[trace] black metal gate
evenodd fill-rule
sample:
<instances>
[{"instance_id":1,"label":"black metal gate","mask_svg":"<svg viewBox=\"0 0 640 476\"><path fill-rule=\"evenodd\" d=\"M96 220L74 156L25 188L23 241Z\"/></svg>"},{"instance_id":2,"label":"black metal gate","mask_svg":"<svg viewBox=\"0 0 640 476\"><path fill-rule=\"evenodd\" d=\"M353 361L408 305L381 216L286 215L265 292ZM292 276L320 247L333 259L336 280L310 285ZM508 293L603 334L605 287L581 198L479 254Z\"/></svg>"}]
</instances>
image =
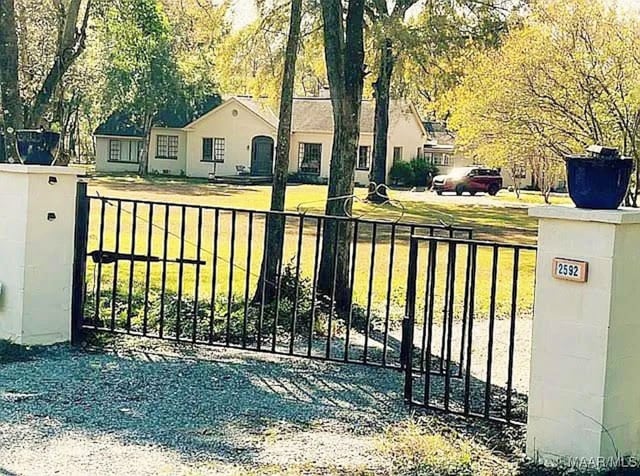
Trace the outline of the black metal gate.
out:
<instances>
[{"instance_id":1,"label":"black metal gate","mask_svg":"<svg viewBox=\"0 0 640 476\"><path fill-rule=\"evenodd\" d=\"M521 376L513 377L521 360L529 360L527 349L518 349L518 320L532 308L535 247L473 241L470 228L396 222L362 218L340 218L314 214L217 207L86 195L86 183L79 188L73 296L73 339L78 342L86 332L120 334L383 367L406 371L405 399L413 405L508 421L524 420ZM321 290L319 275L323 234L328 225L349 229L349 298L346 306L336 301L336 285ZM273 280L260 280L261 267L269 264L266 227L273 216L285 222L284 257ZM268 286L275 299L263 299ZM485 346L478 351L478 343L485 340Z\"/></svg>"},{"instance_id":2,"label":"black metal gate","mask_svg":"<svg viewBox=\"0 0 640 476\"><path fill-rule=\"evenodd\" d=\"M401 325L404 316L410 236L471 237L469 228L392 222L365 218L342 218L294 212L276 212L84 195L78 202L78 220L74 324L76 338L86 331L115 333L371 365L400 369ZM329 223L349 229L350 297L347 306L337 303L335 285L321 290L319 275L323 232ZM275 216L285 222L284 257L273 280L259 281L266 241L266 222ZM265 293L277 296L271 301L264 299Z\"/></svg>"},{"instance_id":3,"label":"black metal gate","mask_svg":"<svg viewBox=\"0 0 640 476\"><path fill-rule=\"evenodd\" d=\"M412 405L501 421L520 423L526 422L526 394L528 390L531 324L534 291L536 247L467 239L413 236L411 240L407 287L407 315L403 324L403 362L405 370L405 400Z\"/></svg>"}]
</instances>

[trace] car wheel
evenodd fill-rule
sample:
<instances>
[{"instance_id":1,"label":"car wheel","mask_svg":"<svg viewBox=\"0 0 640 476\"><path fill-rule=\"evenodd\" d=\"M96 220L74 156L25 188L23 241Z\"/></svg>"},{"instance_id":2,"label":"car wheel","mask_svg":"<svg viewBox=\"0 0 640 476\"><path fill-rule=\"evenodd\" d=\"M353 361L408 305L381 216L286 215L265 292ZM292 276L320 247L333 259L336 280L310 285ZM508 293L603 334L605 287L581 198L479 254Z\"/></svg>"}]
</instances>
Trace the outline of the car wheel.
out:
<instances>
[{"instance_id":1,"label":"car wheel","mask_svg":"<svg viewBox=\"0 0 640 476\"><path fill-rule=\"evenodd\" d=\"M475 196L477 192L475 191L471 191L469 192L471 196Z\"/></svg>"},{"instance_id":2,"label":"car wheel","mask_svg":"<svg viewBox=\"0 0 640 476\"><path fill-rule=\"evenodd\" d=\"M441 190L437 190L439 191L436 191L437 195L441 196L443 193Z\"/></svg>"},{"instance_id":3,"label":"car wheel","mask_svg":"<svg viewBox=\"0 0 640 476\"><path fill-rule=\"evenodd\" d=\"M494 196L498 193L499 189L499 187L495 184L491 184L488 189L488 193L489 195Z\"/></svg>"},{"instance_id":4,"label":"car wheel","mask_svg":"<svg viewBox=\"0 0 640 476\"><path fill-rule=\"evenodd\" d=\"M460 196L463 194L464 190L464 186L460 184L456 186L455 191L456 195Z\"/></svg>"}]
</instances>

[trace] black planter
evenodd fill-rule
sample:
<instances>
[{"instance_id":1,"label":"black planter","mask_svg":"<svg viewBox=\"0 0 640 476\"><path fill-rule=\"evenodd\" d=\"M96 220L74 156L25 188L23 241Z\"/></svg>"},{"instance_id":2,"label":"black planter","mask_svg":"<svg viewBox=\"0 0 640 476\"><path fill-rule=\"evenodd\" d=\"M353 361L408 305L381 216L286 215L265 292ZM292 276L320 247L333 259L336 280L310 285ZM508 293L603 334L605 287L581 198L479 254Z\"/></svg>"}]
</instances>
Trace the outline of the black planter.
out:
<instances>
[{"instance_id":1,"label":"black planter","mask_svg":"<svg viewBox=\"0 0 640 476\"><path fill-rule=\"evenodd\" d=\"M58 147L60 138L60 134L48 131L32 130L18 130L17 135L18 151L24 163L28 165L51 165ZM5 161L4 137L0 133L0 161Z\"/></svg>"},{"instance_id":2,"label":"black planter","mask_svg":"<svg viewBox=\"0 0 640 476\"><path fill-rule=\"evenodd\" d=\"M633 164L632 159L611 159L576 157L566 157L566 162L569 194L576 207L592 209L617 209L622 202L627 191Z\"/></svg>"}]
</instances>

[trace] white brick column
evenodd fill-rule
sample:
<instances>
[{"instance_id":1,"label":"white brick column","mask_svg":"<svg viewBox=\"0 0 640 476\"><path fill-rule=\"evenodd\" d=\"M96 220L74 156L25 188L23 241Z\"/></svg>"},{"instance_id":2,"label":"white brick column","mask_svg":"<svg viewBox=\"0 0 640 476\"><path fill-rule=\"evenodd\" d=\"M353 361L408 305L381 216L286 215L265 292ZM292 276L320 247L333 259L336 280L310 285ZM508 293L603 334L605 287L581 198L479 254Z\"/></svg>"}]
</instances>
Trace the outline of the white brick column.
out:
<instances>
[{"instance_id":1,"label":"white brick column","mask_svg":"<svg viewBox=\"0 0 640 476\"><path fill-rule=\"evenodd\" d=\"M551 206L531 208L529 215L539 218L539 247L537 261L535 307L533 326L528 424L527 431L527 456L546 463L562 461L567 458L613 458L617 456L638 456L640 452L640 210L624 209L606 211ZM552 264L554 257L588 261L588 279L585 283L560 280L552 277Z\"/></svg>"},{"instance_id":2,"label":"white brick column","mask_svg":"<svg viewBox=\"0 0 640 476\"><path fill-rule=\"evenodd\" d=\"M78 178L84 171L68 167L58 167L0 164L0 339L7 339L22 345L50 344L70 340L71 322L71 290L73 270L76 194Z\"/></svg>"}]
</instances>

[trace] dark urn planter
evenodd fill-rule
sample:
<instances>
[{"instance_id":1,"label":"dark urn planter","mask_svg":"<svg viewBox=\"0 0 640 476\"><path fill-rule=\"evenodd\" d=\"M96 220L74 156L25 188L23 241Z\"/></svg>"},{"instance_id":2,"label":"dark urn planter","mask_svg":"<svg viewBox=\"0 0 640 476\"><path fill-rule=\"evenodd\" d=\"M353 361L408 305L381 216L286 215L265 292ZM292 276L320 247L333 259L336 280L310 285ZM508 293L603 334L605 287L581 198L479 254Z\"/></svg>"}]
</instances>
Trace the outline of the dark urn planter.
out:
<instances>
[{"instance_id":1,"label":"dark urn planter","mask_svg":"<svg viewBox=\"0 0 640 476\"><path fill-rule=\"evenodd\" d=\"M576 207L591 209L617 209L623 201L628 188L633 165L633 159L620 158L616 149L607 148L599 146L592 146L587 149L591 156L575 155L565 157L567 173L569 195Z\"/></svg>"},{"instance_id":2,"label":"dark urn planter","mask_svg":"<svg viewBox=\"0 0 640 476\"><path fill-rule=\"evenodd\" d=\"M17 135L18 151L24 164L31 165L52 165L60 140L60 134L51 131L35 130L18 130ZM0 159L6 162L4 146L4 137L0 134Z\"/></svg>"}]
</instances>

